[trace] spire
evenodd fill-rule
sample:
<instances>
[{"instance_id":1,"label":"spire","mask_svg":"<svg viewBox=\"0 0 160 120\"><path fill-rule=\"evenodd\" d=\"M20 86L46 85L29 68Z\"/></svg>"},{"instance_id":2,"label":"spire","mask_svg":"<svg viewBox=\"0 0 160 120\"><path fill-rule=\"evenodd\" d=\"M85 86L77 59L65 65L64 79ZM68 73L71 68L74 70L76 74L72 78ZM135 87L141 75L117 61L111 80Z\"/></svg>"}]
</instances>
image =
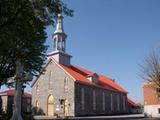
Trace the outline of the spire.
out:
<instances>
[{"instance_id":1,"label":"spire","mask_svg":"<svg viewBox=\"0 0 160 120\"><path fill-rule=\"evenodd\" d=\"M50 53L49 52L48 57L53 57L58 63L62 64L70 66L68 65L70 65L70 61L72 60L70 60L72 56L66 53L66 40L67 36L64 31L63 26L63 18L62 14L58 14L57 25L56 24L56 29L52 37L53 37L54 44L53 48L55 49Z\"/></svg>"},{"instance_id":2,"label":"spire","mask_svg":"<svg viewBox=\"0 0 160 120\"><path fill-rule=\"evenodd\" d=\"M56 32L55 30L54 34L59 33L64 33L63 26L63 18L62 14L58 14L57 24L56 28Z\"/></svg>"},{"instance_id":3,"label":"spire","mask_svg":"<svg viewBox=\"0 0 160 120\"><path fill-rule=\"evenodd\" d=\"M61 51L65 52L66 46L66 39L67 35L65 33L63 29L63 18L62 14L58 14L57 24L56 29L53 35L54 43L54 49L55 51L59 50L57 51Z\"/></svg>"}]
</instances>

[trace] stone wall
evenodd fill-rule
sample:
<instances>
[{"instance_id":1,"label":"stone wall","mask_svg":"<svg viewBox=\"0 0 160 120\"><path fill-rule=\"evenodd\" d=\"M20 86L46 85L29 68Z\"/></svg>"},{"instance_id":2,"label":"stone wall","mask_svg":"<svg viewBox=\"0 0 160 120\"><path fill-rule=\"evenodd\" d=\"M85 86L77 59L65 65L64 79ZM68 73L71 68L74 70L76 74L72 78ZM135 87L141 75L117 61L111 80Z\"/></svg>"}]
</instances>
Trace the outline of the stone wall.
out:
<instances>
[{"instance_id":1,"label":"stone wall","mask_svg":"<svg viewBox=\"0 0 160 120\"><path fill-rule=\"evenodd\" d=\"M47 101L49 96L52 95L54 98L54 115L63 116L64 116L64 102L63 102L66 98L68 101L68 106L69 110L68 112L68 116L74 116L74 80L61 68L55 63L51 61L47 66L44 71L43 74L41 74L36 82L33 86L32 91L32 104L34 108L36 105L36 101L40 102L39 103L38 109L41 109L41 115L42 113L46 115L47 115ZM67 84L67 87L64 87L64 83L65 84ZM67 79L67 83L66 83L66 79Z\"/></svg>"},{"instance_id":2,"label":"stone wall","mask_svg":"<svg viewBox=\"0 0 160 120\"><path fill-rule=\"evenodd\" d=\"M126 94L118 92L115 92L101 88L96 87L92 86L89 86L82 83L76 82L75 85L75 116L92 115L107 115L116 114L124 114L128 112L128 109L127 98ZM84 97L85 103L84 101L85 106L83 110L82 105L81 99L82 99L81 91L82 87L84 90ZM96 104L96 109L93 109L93 92L95 89L95 93L96 99L95 98ZM118 110L118 105L117 96L119 96L119 108ZM105 99L103 98L103 94L105 94ZM125 101L123 101L123 96L125 99ZM112 98L111 98L111 94L114 97ZM103 103L103 100L105 100L105 103ZM111 99L112 99L112 102L114 103L111 103ZM105 104L105 109L104 107ZM124 105L125 103L125 107ZM111 108L112 107L114 108Z\"/></svg>"}]
</instances>

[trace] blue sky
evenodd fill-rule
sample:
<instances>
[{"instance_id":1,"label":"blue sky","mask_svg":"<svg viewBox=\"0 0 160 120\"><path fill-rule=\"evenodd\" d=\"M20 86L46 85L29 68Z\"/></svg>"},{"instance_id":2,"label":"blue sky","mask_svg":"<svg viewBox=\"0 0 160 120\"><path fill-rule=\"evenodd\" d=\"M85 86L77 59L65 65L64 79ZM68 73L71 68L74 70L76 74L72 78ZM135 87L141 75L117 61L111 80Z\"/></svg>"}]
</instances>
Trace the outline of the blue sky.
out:
<instances>
[{"instance_id":1,"label":"blue sky","mask_svg":"<svg viewBox=\"0 0 160 120\"><path fill-rule=\"evenodd\" d=\"M72 64L80 66L87 69L107 76L116 80L117 83L119 84L129 92L128 96L137 102L143 103L143 89L142 89L144 81L137 75L140 73L140 69L139 64L142 64L146 56L151 52L152 48L160 47L160 0L63 0L70 8L74 9L74 17L64 17L64 30L68 36L67 41L67 52L73 56L72 60ZM50 45L48 52L52 52L52 39L51 37L55 29L52 27L48 27L47 30L48 35L47 44Z\"/></svg>"},{"instance_id":2,"label":"blue sky","mask_svg":"<svg viewBox=\"0 0 160 120\"><path fill-rule=\"evenodd\" d=\"M140 69L139 64L142 64L146 56L150 53L153 48L160 46L160 0L65 0L63 1L69 5L67 6L75 10L73 17L64 17L64 29L68 36L67 41L67 52L73 56L72 60L72 64L74 64L98 73L103 74L111 78L115 79L117 83L124 87L129 93L128 96L137 102L143 103L143 89L142 89L144 81L137 75L140 73ZM51 44L52 40L51 36L55 29L56 28L50 27L47 29L48 37L47 44ZM51 47L50 49L47 51L51 51Z\"/></svg>"}]
</instances>

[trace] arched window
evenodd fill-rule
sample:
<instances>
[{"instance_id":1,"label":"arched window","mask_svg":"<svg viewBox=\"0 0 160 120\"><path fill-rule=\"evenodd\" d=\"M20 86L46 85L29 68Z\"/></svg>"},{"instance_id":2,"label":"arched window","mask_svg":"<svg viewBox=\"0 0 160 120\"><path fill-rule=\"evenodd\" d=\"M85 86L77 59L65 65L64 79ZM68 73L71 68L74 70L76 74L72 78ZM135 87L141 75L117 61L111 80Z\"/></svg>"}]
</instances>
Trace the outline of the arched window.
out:
<instances>
[{"instance_id":1,"label":"arched window","mask_svg":"<svg viewBox=\"0 0 160 120\"><path fill-rule=\"evenodd\" d=\"M53 87L52 75L52 71L50 71L49 74L49 89L52 89Z\"/></svg>"},{"instance_id":2,"label":"arched window","mask_svg":"<svg viewBox=\"0 0 160 120\"><path fill-rule=\"evenodd\" d=\"M120 108L120 97L121 96L117 95L117 109L119 112Z\"/></svg>"},{"instance_id":3,"label":"arched window","mask_svg":"<svg viewBox=\"0 0 160 120\"><path fill-rule=\"evenodd\" d=\"M39 108L39 102L40 101L36 100L35 105L36 108Z\"/></svg>"},{"instance_id":4,"label":"arched window","mask_svg":"<svg viewBox=\"0 0 160 120\"><path fill-rule=\"evenodd\" d=\"M123 97L123 109L125 112L126 108L126 99L124 95Z\"/></svg>"},{"instance_id":5,"label":"arched window","mask_svg":"<svg viewBox=\"0 0 160 120\"><path fill-rule=\"evenodd\" d=\"M104 112L105 110L105 93L103 91L102 96L102 106Z\"/></svg>"},{"instance_id":6,"label":"arched window","mask_svg":"<svg viewBox=\"0 0 160 120\"><path fill-rule=\"evenodd\" d=\"M47 108L48 106L47 112L49 116L53 116L54 114L54 97L51 95L49 95L47 102Z\"/></svg>"},{"instance_id":7,"label":"arched window","mask_svg":"<svg viewBox=\"0 0 160 120\"><path fill-rule=\"evenodd\" d=\"M68 90L68 81L69 77L68 76L64 78L64 92L67 92Z\"/></svg>"},{"instance_id":8,"label":"arched window","mask_svg":"<svg viewBox=\"0 0 160 120\"><path fill-rule=\"evenodd\" d=\"M39 82L37 82L36 87L36 93L38 96L39 92Z\"/></svg>"},{"instance_id":9,"label":"arched window","mask_svg":"<svg viewBox=\"0 0 160 120\"><path fill-rule=\"evenodd\" d=\"M111 105L110 108L111 106L111 111L113 111L113 94L111 92L110 97L110 98L111 103L110 101Z\"/></svg>"},{"instance_id":10,"label":"arched window","mask_svg":"<svg viewBox=\"0 0 160 120\"><path fill-rule=\"evenodd\" d=\"M84 88L81 88L81 109L84 110L85 108L85 93Z\"/></svg>"},{"instance_id":11,"label":"arched window","mask_svg":"<svg viewBox=\"0 0 160 120\"><path fill-rule=\"evenodd\" d=\"M94 89L93 92L93 110L96 110L96 93Z\"/></svg>"}]
</instances>

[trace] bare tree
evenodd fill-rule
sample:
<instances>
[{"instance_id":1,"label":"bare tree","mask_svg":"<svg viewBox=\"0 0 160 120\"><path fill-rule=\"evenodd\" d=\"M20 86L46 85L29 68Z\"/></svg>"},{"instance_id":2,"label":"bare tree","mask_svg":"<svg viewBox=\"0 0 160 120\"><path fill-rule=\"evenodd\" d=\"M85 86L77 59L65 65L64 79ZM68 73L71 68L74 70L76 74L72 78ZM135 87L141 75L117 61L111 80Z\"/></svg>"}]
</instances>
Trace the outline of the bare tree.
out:
<instances>
[{"instance_id":1,"label":"bare tree","mask_svg":"<svg viewBox=\"0 0 160 120\"><path fill-rule=\"evenodd\" d=\"M160 88L160 53L159 49L156 50L155 48L150 55L146 57L146 58L143 65L140 65L142 71L140 75L143 79L148 81L150 82L154 82L157 86L158 87Z\"/></svg>"}]
</instances>

